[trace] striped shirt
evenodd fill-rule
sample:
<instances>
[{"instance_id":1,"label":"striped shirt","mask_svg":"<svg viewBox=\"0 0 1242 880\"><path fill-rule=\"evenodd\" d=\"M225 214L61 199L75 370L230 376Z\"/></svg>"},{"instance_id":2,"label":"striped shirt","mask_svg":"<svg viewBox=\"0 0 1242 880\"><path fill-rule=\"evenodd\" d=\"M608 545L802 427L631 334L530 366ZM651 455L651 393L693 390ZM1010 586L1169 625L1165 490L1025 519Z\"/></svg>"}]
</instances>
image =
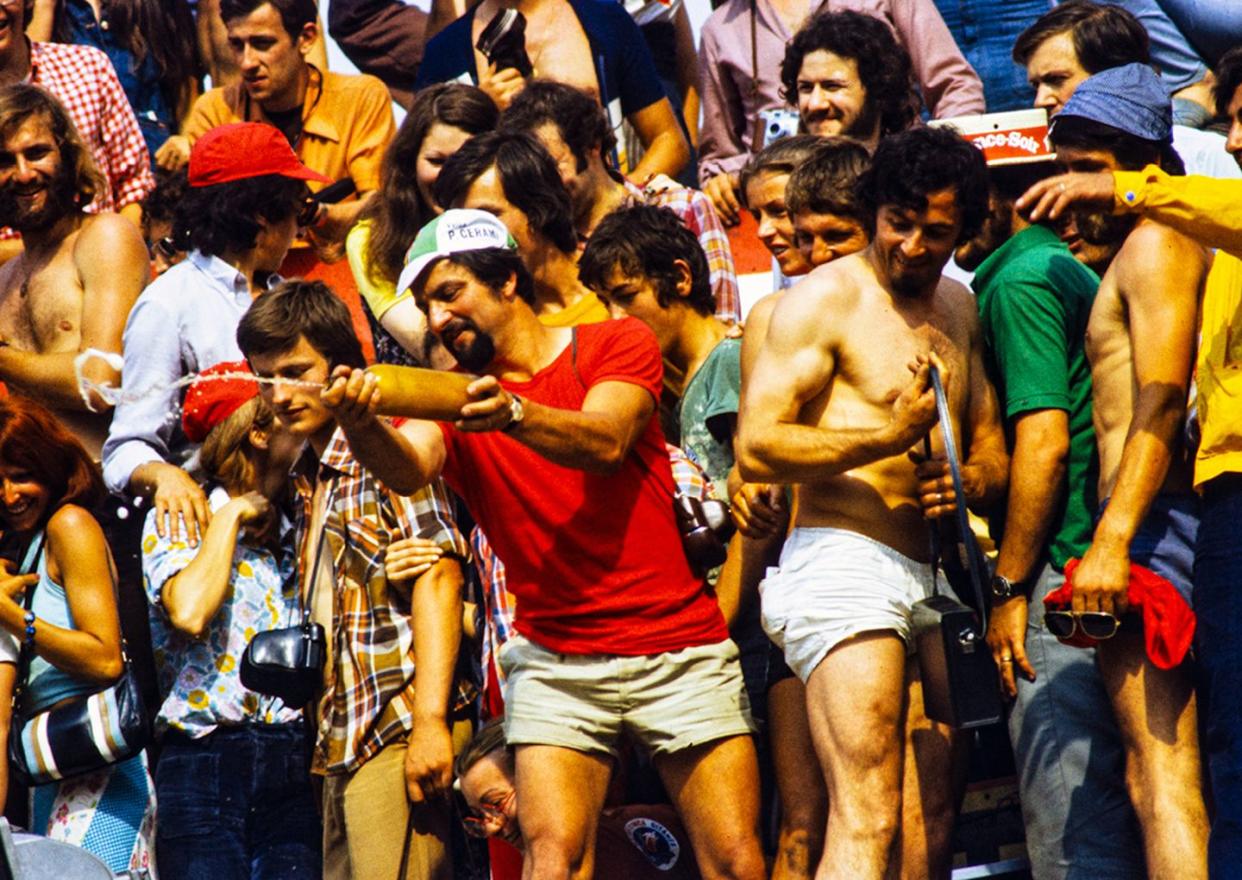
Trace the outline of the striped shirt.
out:
<instances>
[{"instance_id":1,"label":"striped shirt","mask_svg":"<svg viewBox=\"0 0 1242 880\"><path fill-rule=\"evenodd\" d=\"M332 657L319 707L318 734L313 764L315 772L333 774L353 772L385 746L402 739L413 725L415 656L409 597L390 585L384 570L388 544L414 536L434 541L450 556L466 561L470 557L468 544L455 525L449 495L439 481L408 497L387 489L354 458L342 431L338 428L319 462L318 477L325 499L323 560L333 559ZM308 535L315 487L303 476L295 482L301 502L298 512L299 582L306 589L317 554ZM453 689L451 710L458 711L471 703L477 693L471 683L459 680Z\"/></svg>"}]
</instances>

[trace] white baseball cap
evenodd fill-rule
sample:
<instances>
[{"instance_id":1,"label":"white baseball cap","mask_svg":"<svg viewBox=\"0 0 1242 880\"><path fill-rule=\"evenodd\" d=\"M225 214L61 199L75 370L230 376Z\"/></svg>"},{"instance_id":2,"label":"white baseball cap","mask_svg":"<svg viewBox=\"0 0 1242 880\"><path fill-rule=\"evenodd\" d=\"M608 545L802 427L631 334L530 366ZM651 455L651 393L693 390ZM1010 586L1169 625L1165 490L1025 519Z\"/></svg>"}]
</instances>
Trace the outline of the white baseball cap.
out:
<instances>
[{"instance_id":1,"label":"white baseball cap","mask_svg":"<svg viewBox=\"0 0 1242 880\"><path fill-rule=\"evenodd\" d=\"M396 287L397 293L402 294L417 283L424 274L439 260L461 252L493 248L516 250L516 242L501 221L490 213L473 209L450 209L431 221L420 230L407 252L404 267L400 274Z\"/></svg>"}]
</instances>

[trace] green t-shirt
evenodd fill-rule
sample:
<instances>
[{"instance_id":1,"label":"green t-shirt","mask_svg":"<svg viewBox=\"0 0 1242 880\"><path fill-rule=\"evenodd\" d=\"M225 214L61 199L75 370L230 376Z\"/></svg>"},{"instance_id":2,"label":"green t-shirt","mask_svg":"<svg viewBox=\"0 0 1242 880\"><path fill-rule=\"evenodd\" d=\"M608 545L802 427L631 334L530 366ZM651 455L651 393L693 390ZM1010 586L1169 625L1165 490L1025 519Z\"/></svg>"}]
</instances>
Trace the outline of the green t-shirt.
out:
<instances>
[{"instance_id":1,"label":"green t-shirt","mask_svg":"<svg viewBox=\"0 0 1242 880\"><path fill-rule=\"evenodd\" d=\"M718 343L692 378L682 396L679 412L681 446L703 469L714 485L714 495L724 498L727 493L727 479L734 462L732 431L740 400L740 361L741 339L727 338Z\"/></svg>"},{"instance_id":2,"label":"green t-shirt","mask_svg":"<svg viewBox=\"0 0 1242 880\"><path fill-rule=\"evenodd\" d=\"M1021 414L1040 409L1059 409L1067 412L1070 442L1066 476L1067 488L1059 502L1046 548L1053 565L1062 569L1069 558L1082 556L1090 543L1097 502L1098 457L1092 420L1092 390L1089 365L1084 351L1087 324L1100 279L1076 260L1052 230L1035 224L1011 238L979 266L972 284L976 292L986 346L986 361L1004 412L1007 438L1012 450L1014 420ZM993 517L992 534L998 541L1004 526L1003 517Z\"/></svg>"}]
</instances>

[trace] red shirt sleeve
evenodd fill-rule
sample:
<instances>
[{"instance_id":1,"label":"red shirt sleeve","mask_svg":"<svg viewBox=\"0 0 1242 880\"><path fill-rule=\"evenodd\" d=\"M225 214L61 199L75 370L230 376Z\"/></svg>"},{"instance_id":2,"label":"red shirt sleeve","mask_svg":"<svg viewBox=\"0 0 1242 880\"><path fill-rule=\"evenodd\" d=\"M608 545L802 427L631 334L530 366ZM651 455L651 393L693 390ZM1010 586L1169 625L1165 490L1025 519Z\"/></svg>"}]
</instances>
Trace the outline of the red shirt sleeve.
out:
<instances>
[{"instance_id":1,"label":"red shirt sleeve","mask_svg":"<svg viewBox=\"0 0 1242 880\"><path fill-rule=\"evenodd\" d=\"M658 402L663 388L663 360L656 337L647 325L635 318L627 318L579 326L579 370L583 383L588 388L606 381L619 381L637 385L647 390Z\"/></svg>"}]
</instances>

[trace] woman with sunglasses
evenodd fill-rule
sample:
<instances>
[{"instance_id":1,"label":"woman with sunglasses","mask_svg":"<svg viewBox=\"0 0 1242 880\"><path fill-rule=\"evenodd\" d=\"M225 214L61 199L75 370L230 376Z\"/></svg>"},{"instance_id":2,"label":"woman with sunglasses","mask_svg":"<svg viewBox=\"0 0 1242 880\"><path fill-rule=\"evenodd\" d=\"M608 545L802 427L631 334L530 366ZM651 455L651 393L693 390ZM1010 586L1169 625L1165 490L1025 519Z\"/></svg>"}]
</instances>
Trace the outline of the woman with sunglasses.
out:
<instances>
[{"instance_id":1,"label":"woman with sunglasses","mask_svg":"<svg viewBox=\"0 0 1242 880\"><path fill-rule=\"evenodd\" d=\"M90 511L106 497L97 467L83 447L47 409L23 397L0 399L0 520L13 565L25 565L30 574L0 580L0 628L22 642L30 658L21 708L27 717L114 684L124 671L116 593L116 570L103 531ZM30 828L48 837L80 846L102 859L113 872L153 870L154 792L144 753L95 772L30 789ZM0 676L0 712L9 713L12 680Z\"/></svg>"},{"instance_id":2,"label":"woman with sunglasses","mask_svg":"<svg viewBox=\"0 0 1242 880\"><path fill-rule=\"evenodd\" d=\"M151 606L152 641L164 700L154 724L163 747L155 778L160 807L156 854L161 874L179 880L317 879L321 874L321 829L309 772L310 744L300 708L249 690L239 680L243 654L253 634L297 624L296 559L292 526L279 512L290 468L302 445L276 428L274 414L263 402L244 362L221 364L206 371L187 393L181 424L189 440L203 443L199 455L213 516L198 546L157 533L154 510L148 515L142 539L144 581Z\"/></svg>"},{"instance_id":3,"label":"woman with sunglasses","mask_svg":"<svg viewBox=\"0 0 1242 880\"><path fill-rule=\"evenodd\" d=\"M432 187L444 162L471 136L495 128L498 112L490 97L477 88L458 83L434 85L420 91L398 133L385 154L381 171L382 182L347 238L346 247L354 279L368 309L378 361L410 365L429 365L430 359L426 321L408 292L399 298L395 288L407 250L420 229L443 210L432 197ZM450 357L437 366L453 366Z\"/></svg>"}]
</instances>

